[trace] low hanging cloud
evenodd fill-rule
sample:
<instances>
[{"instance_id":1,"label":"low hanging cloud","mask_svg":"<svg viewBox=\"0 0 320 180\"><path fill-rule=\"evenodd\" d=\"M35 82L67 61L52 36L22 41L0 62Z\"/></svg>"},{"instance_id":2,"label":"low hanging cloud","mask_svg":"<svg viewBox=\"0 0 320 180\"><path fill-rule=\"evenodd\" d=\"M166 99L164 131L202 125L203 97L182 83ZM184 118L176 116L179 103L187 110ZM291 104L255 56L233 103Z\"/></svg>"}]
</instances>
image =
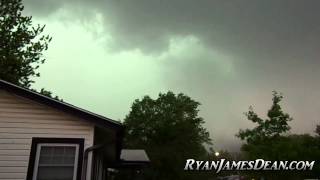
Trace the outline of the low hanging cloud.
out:
<instances>
[{"instance_id":1,"label":"low hanging cloud","mask_svg":"<svg viewBox=\"0 0 320 180\"><path fill-rule=\"evenodd\" d=\"M314 0L307 1L293 0L278 1L274 0L270 1L250 0L240 1L206 0L199 1L187 0L98 0L89 1L79 0L64 1L60 0L25 0L27 12L31 13L44 18L62 10L67 11L70 15L68 21L80 20L90 25L92 18L99 14L106 34L110 34L111 39L108 43L109 49L124 51L139 49L146 54L158 56L168 51L171 39L192 36L197 38L207 48L234 58L236 68L241 74L258 83L268 76L273 79L277 78L292 79L299 74L304 73L307 79L318 76L318 72L312 71L316 65L320 65L319 57L320 45L320 23L317 23L320 12L320 1ZM98 35L103 37L103 32Z\"/></svg>"},{"instance_id":2,"label":"low hanging cloud","mask_svg":"<svg viewBox=\"0 0 320 180\"><path fill-rule=\"evenodd\" d=\"M316 0L304 1L295 0L277 1L259 1L254 0L236 1L210 0L197 1L189 0L134 0L95 0L91 1L77 0L64 1L60 0L26 0L25 3L28 11L36 15L45 17L62 8L75 13L73 18L84 19L90 16L90 13L97 12L102 14L109 31L115 39L116 47L122 49L133 48L140 48L144 51L160 51L168 48L169 42L171 37L193 35L197 37L207 44L226 51L232 51L242 54L246 54L247 48L251 48L253 54L259 54L260 56L271 55L276 56L289 50L303 47L308 48L318 42L315 37L319 32L320 25L316 22L320 14L318 10L320 6L320 2Z\"/></svg>"}]
</instances>

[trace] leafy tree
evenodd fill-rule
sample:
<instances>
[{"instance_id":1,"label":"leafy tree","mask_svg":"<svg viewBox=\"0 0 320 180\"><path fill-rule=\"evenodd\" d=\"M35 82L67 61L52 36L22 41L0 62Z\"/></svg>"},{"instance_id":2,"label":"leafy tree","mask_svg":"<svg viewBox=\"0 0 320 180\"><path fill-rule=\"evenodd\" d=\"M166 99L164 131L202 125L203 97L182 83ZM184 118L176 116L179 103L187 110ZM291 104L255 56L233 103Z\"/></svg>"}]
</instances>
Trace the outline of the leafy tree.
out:
<instances>
[{"instance_id":1,"label":"leafy tree","mask_svg":"<svg viewBox=\"0 0 320 180\"><path fill-rule=\"evenodd\" d=\"M315 132L320 136L320 125L317 125L316 128Z\"/></svg>"},{"instance_id":2,"label":"leafy tree","mask_svg":"<svg viewBox=\"0 0 320 180\"><path fill-rule=\"evenodd\" d=\"M241 149L247 159L255 159L276 160L315 160L320 159L320 139L309 135L310 134L296 135L284 135L290 128L288 124L292 119L289 115L283 112L279 104L283 97L282 95L275 92L273 92L273 103L270 110L268 112L268 119L263 120L250 108L249 112L245 114L249 120L258 124L254 129L240 130L237 136L243 140L246 140L246 143L242 145ZM299 171L281 172L261 172L250 174L254 177L259 177L263 176L272 179L292 179L315 178L320 172L319 164L316 164L313 171L309 171L303 172Z\"/></svg>"},{"instance_id":3,"label":"leafy tree","mask_svg":"<svg viewBox=\"0 0 320 180\"><path fill-rule=\"evenodd\" d=\"M273 91L273 100L272 98L273 103L270 109L267 114L268 118L264 120L261 118L254 112L252 107L250 107L249 111L245 114L248 120L252 121L253 123L257 123L256 127L252 129L240 130L238 134L236 136L248 142L253 142L265 139L279 136L284 133L290 130L290 126L287 123L293 119L289 116L289 114L283 112L281 107L279 103L280 103L283 98L283 96L275 91Z\"/></svg>"},{"instance_id":4,"label":"leafy tree","mask_svg":"<svg viewBox=\"0 0 320 180\"><path fill-rule=\"evenodd\" d=\"M41 76L37 69L46 61L43 57L43 51L48 50L48 44L52 38L48 35L43 35L45 25L32 26L32 17L21 15L24 8L21 0L0 0L0 79L4 80L29 89L33 82L32 78ZM40 93L47 96L52 97L52 93L44 89L41 89ZM55 99L61 100L56 95ZM30 90L37 91L32 89Z\"/></svg>"},{"instance_id":5,"label":"leafy tree","mask_svg":"<svg viewBox=\"0 0 320 180\"><path fill-rule=\"evenodd\" d=\"M39 93L45 96L56 99L57 100L63 102L63 99L59 98L59 96L53 96L51 91L46 90L43 88L42 87ZM33 89L32 89L30 90L37 91Z\"/></svg>"},{"instance_id":6,"label":"leafy tree","mask_svg":"<svg viewBox=\"0 0 320 180\"><path fill-rule=\"evenodd\" d=\"M128 148L142 148L146 150L151 160L152 164L151 168L146 171L145 176L146 179L163 179L167 180L174 179L190 179L192 175L186 175L187 173L183 171L185 160L189 158L199 158L207 155L207 151L204 147L205 144L211 144L211 140L207 131L203 126L204 120L200 117L198 117L198 107L200 103L193 100L189 97L183 94L176 95L172 92L168 92L164 94L160 93L158 99L153 99L146 95L142 100L135 100L132 106L129 114L125 117L124 124L126 127L125 146Z\"/></svg>"},{"instance_id":7,"label":"leafy tree","mask_svg":"<svg viewBox=\"0 0 320 180\"><path fill-rule=\"evenodd\" d=\"M294 135L281 136L268 140L244 144L241 149L246 152L247 158L252 159L278 160L293 161L303 160L314 161L320 159L320 142L319 138L314 137L308 134L297 135L293 134ZM262 176L268 177L271 179L293 179L316 178L320 173L320 169L319 162L316 161L312 171L285 171L277 172L273 171L271 172L258 172L257 175Z\"/></svg>"},{"instance_id":8,"label":"leafy tree","mask_svg":"<svg viewBox=\"0 0 320 180\"><path fill-rule=\"evenodd\" d=\"M41 35L45 26L32 26L32 16L22 16L23 7L21 0L0 0L0 73L0 78L18 85L29 88L32 82L31 78L40 76L40 74L36 71L45 60L42 56L42 52L48 48L48 44L51 40L50 35Z\"/></svg>"}]
</instances>

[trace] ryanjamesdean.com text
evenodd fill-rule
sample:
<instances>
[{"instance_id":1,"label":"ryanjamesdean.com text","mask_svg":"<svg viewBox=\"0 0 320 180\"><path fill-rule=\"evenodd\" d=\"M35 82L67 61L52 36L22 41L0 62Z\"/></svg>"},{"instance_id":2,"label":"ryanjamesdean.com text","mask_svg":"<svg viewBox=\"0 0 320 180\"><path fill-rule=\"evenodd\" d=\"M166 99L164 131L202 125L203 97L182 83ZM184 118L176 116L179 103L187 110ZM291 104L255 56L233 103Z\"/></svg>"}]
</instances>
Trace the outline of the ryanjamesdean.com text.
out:
<instances>
[{"instance_id":1,"label":"ryanjamesdean.com text","mask_svg":"<svg viewBox=\"0 0 320 180\"><path fill-rule=\"evenodd\" d=\"M267 161L262 159L258 159L250 161L230 161L223 159L221 159L217 161L203 161L192 159L187 159L185 165L184 170L189 171L214 171L218 173L222 171L239 170L243 171L248 170L273 170L277 171L284 170L312 170L315 163L315 161Z\"/></svg>"}]
</instances>

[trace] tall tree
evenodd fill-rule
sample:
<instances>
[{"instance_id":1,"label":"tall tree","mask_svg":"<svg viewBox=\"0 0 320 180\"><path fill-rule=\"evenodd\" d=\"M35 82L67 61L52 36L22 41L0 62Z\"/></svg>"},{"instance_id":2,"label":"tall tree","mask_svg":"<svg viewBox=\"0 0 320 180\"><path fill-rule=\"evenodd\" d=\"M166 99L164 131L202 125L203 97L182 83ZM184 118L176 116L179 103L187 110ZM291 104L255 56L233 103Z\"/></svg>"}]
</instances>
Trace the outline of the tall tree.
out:
<instances>
[{"instance_id":1,"label":"tall tree","mask_svg":"<svg viewBox=\"0 0 320 180\"><path fill-rule=\"evenodd\" d=\"M240 130L237 136L247 142L240 147L246 158L253 159L278 160L315 160L320 158L320 144L319 139L308 134L298 135L289 135L283 134L291 128L287 123L293 119L288 114L283 112L280 103L284 96L276 92L273 92L273 103L267 114L268 118L264 120L255 113L252 108L246 113L247 119L257 124L257 126L251 129ZM254 177L259 177L263 176L272 179L294 179L315 178L320 171L319 165L317 164L312 171L301 172L301 171L290 172L286 171L276 172L275 171L269 172L259 172L251 174Z\"/></svg>"},{"instance_id":2,"label":"tall tree","mask_svg":"<svg viewBox=\"0 0 320 180\"><path fill-rule=\"evenodd\" d=\"M187 179L192 177L185 174L188 174L183 171L185 160L189 158L195 158L207 155L207 153L204 147L205 144L211 144L208 131L203 126L204 120L198 116L198 107L200 103L183 94L174 95L171 91L163 94L160 93L158 99L153 99L146 95L142 100L135 100L131 108L130 112L126 117L124 121L126 128L125 144L127 148L144 148L150 157L152 164L151 168L146 174L146 179L164 179L168 180L173 179Z\"/></svg>"},{"instance_id":3,"label":"tall tree","mask_svg":"<svg viewBox=\"0 0 320 180\"><path fill-rule=\"evenodd\" d=\"M8 81L23 87L30 88L30 86L33 82L32 78L40 76L39 72L37 72L39 65L45 62L43 55L43 51L47 50L48 44L51 40L50 35L42 35L45 26L43 25L32 26L32 17L21 15L24 8L21 0L0 0L0 79Z\"/></svg>"},{"instance_id":4,"label":"tall tree","mask_svg":"<svg viewBox=\"0 0 320 180\"><path fill-rule=\"evenodd\" d=\"M270 109L267 114L268 118L264 120L261 118L254 112L252 107L250 107L249 111L245 114L248 120L253 122L254 123L258 123L256 127L252 129L240 130L237 136L243 140L245 140L248 142L252 142L262 140L266 138L276 137L290 130L290 126L287 123L293 119L289 116L289 114L283 112L280 103L283 98L282 94L277 93L279 92L273 91L273 97L272 99L273 103Z\"/></svg>"}]
</instances>

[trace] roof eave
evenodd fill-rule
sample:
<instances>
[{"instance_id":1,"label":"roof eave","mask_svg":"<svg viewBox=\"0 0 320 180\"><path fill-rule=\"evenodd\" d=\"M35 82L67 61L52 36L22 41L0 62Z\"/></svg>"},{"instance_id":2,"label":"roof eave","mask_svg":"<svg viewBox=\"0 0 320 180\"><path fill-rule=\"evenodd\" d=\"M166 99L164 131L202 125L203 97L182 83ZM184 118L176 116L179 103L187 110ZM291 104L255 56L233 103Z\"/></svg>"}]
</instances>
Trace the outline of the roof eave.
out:
<instances>
[{"instance_id":1,"label":"roof eave","mask_svg":"<svg viewBox=\"0 0 320 180\"><path fill-rule=\"evenodd\" d=\"M2 80L0 80L0 88L1 88L9 92L11 92L19 96L36 101L37 102L48 106L62 111L66 113L80 118L91 122L98 126L105 128L111 128L116 130L123 131L124 127L121 123L116 121L85 110L64 102L59 101L40 94L36 92L30 90Z\"/></svg>"}]
</instances>

